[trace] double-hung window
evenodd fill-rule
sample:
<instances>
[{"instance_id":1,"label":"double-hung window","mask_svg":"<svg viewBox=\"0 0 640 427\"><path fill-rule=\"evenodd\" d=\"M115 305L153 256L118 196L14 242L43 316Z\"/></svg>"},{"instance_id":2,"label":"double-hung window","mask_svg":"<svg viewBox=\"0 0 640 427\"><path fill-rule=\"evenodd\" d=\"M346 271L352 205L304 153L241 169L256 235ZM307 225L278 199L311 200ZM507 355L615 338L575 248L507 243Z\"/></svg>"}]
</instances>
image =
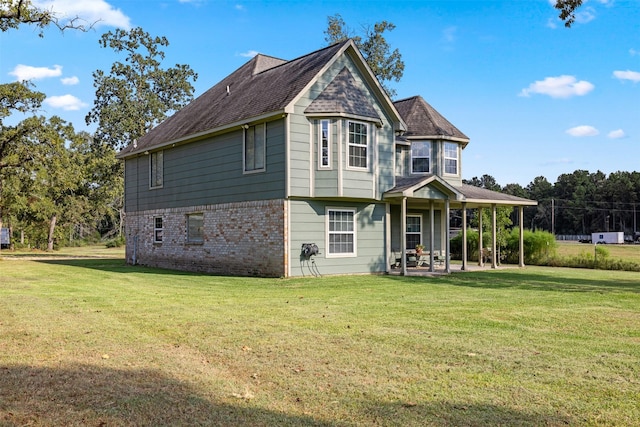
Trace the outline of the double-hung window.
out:
<instances>
[{"instance_id":1,"label":"double-hung window","mask_svg":"<svg viewBox=\"0 0 640 427\"><path fill-rule=\"evenodd\" d=\"M203 243L204 237L204 217L203 213L195 213L187 215L187 243Z\"/></svg>"},{"instance_id":2,"label":"double-hung window","mask_svg":"<svg viewBox=\"0 0 640 427\"><path fill-rule=\"evenodd\" d=\"M244 171L246 172L265 171L266 144L266 128L265 124L258 124L260 125L251 126L245 129L244 148Z\"/></svg>"},{"instance_id":3,"label":"double-hung window","mask_svg":"<svg viewBox=\"0 0 640 427\"><path fill-rule=\"evenodd\" d=\"M154 217L154 243L162 243L163 239L163 218L161 217Z\"/></svg>"},{"instance_id":4,"label":"double-hung window","mask_svg":"<svg viewBox=\"0 0 640 427\"><path fill-rule=\"evenodd\" d=\"M321 120L319 128L319 168L331 168L331 150L330 127L330 120Z\"/></svg>"},{"instance_id":5,"label":"double-hung window","mask_svg":"<svg viewBox=\"0 0 640 427\"><path fill-rule=\"evenodd\" d=\"M367 169L368 145L368 127L366 123L353 122L349 121L348 124L348 163L349 167Z\"/></svg>"},{"instance_id":6,"label":"double-hung window","mask_svg":"<svg viewBox=\"0 0 640 427\"><path fill-rule=\"evenodd\" d=\"M444 145L444 149L445 173L447 174L458 175L458 144L454 143L446 142Z\"/></svg>"},{"instance_id":7,"label":"double-hung window","mask_svg":"<svg viewBox=\"0 0 640 427\"><path fill-rule=\"evenodd\" d=\"M415 215L408 215L406 219L406 250L412 250L416 248L416 246L422 243L422 223L421 225L422 220L421 216Z\"/></svg>"},{"instance_id":8,"label":"double-hung window","mask_svg":"<svg viewBox=\"0 0 640 427\"><path fill-rule=\"evenodd\" d=\"M163 183L163 151L158 151L150 154L150 183L149 188L158 188L162 187Z\"/></svg>"},{"instance_id":9,"label":"double-hung window","mask_svg":"<svg viewBox=\"0 0 640 427\"><path fill-rule=\"evenodd\" d=\"M429 173L430 171L431 143L428 141L415 141L411 143L411 155L412 173Z\"/></svg>"},{"instance_id":10,"label":"double-hung window","mask_svg":"<svg viewBox=\"0 0 640 427\"><path fill-rule=\"evenodd\" d=\"M327 209L327 238L328 256L353 256L356 252L355 243L356 239L355 232L355 209Z\"/></svg>"}]
</instances>

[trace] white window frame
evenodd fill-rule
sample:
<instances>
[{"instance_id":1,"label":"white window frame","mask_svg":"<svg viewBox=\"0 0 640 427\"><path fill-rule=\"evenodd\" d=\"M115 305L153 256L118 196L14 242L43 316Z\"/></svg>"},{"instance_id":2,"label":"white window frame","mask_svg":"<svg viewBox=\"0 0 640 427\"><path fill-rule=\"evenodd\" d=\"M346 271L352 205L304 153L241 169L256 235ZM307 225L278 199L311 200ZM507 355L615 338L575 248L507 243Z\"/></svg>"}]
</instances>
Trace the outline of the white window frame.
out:
<instances>
[{"instance_id":1,"label":"white window frame","mask_svg":"<svg viewBox=\"0 0 640 427\"><path fill-rule=\"evenodd\" d=\"M427 174L431 173L432 167L431 163L432 151L432 146L431 141L412 141L411 144L410 155L411 153L411 166L410 164L412 174ZM423 159L426 158L428 162L428 171L414 171L414 159ZM420 144L421 145L426 145L428 152L427 156L414 156L414 147L416 147Z\"/></svg>"},{"instance_id":2,"label":"white window frame","mask_svg":"<svg viewBox=\"0 0 640 427\"><path fill-rule=\"evenodd\" d=\"M153 239L154 243L162 243L163 241L164 228L163 227L163 218L161 217L155 216L157 217L153 217ZM159 225L158 223L159 220Z\"/></svg>"},{"instance_id":3,"label":"white window frame","mask_svg":"<svg viewBox=\"0 0 640 427\"><path fill-rule=\"evenodd\" d=\"M163 188L163 150L150 153L149 158L149 189Z\"/></svg>"},{"instance_id":4,"label":"white window frame","mask_svg":"<svg viewBox=\"0 0 640 427\"><path fill-rule=\"evenodd\" d=\"M327 207L325 214L326 221L325 226L326 234L326 258L336 258L357 257L357 210L354 208L332 207ZM348 213L352 215L352 222L351 226L352 230L331 230L331 213ZM332 235L338 236L339 235L352 235L352 252L336 252L332 251L331 238Z\"/></svg>"},{"instance_id":5,"label":"white window frame","mask_svg":"<svg viewBox=\"0 0 640 427\"><path fill-rule=\"evenodd\" d=\"M331 130L331 121L327 119L322 119L324 120L319 120L318 131L318 169L331 169L331 153L332 149Z\"/></svg>"},{"instance_id":6,"label":"white window frame","mask_svg":"<svg viewBox=\"0 0 640 427\"><path fill-rule=\"evenodd\" d=\"M369 170L370 158L369 160L371 135L368 123L364 122L354 121L349 120L347 123L346 135L347 135L347 169L364 170ZM364 156L365 166L353 165L351 161L352 157L351 152L351 148L358 149L364 149ZM351 132L351 127L352 123L355 126L359 126L363 127L365 131L364 135L365 139L365 144L353 142L351 135L363 137L362 133ZM361 159L361 155L356 158Z\"/></svg>"},{"instance_id":7,"label":"white window frame","mask_svg":"<svg viewBox=\"0 0 640 427\"><path fill-rule=\"evenodd\" d=\"M192 244L202 244L204 241L204 214L201 212L194 212L186 215L186 239L187 243ZM197 235L192 235L192 228L197 224L192 224L191 220L197 217L201 217L201 224L197 231Z\"/></svg>"},{"instance_id":8,"label":"white window frame","mask_svg":"<svg viewBox=\"0 0 640 427\"><path fill-rule=\"evenodd\" d=\"M422 215L407 215L407 220L410 218L418 218L419 222L419 231L408 231L409 225L409 220L406 224L407 229L405 229L405 233L407 245L407 250L415 250L415 246L418 244L422 244L422 236L423 224ZM409 240L408 238L410 235L419 237L418 243L414 244L410 248L408 244Z\"/></svg>"},{"instance_id":9,"label":"white window frame","mask_svg":"<svg viewBox=\"0 0 640 427\"><path fill-rule=\"evenodd\" d=\"M444 174L449 175L455 175L455 176L459 175L459 169L460 155L459 144L451 142L445 142L443 148L443 155L444 161L443 168ZM451 172L447 171L447 160L454 160L456 167L456 172ZM450 146L455 146L455 153L456 153L455 157L448 156L448 152L447 147Z\"/></svg>"},{"instance_id":10,"label":"white window frame","mask_svg":"<svg viewBox=\"0 0 640 427\"><path fill-rule=\"evenodd\" d=\"M243 173L251 173L264 172L266 169L266 123L262 123L253 126L245 127L243 134ZM261 155L262 164L259 164L257 154Z\"/></svg>"}]
</instances>

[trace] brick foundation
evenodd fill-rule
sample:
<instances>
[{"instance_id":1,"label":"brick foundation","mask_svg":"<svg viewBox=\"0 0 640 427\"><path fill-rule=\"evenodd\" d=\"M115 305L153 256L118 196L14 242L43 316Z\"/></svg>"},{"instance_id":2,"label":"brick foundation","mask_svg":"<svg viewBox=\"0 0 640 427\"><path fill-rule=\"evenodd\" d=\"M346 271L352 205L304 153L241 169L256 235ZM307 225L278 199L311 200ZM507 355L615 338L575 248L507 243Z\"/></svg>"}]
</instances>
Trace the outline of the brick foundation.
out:
<instances>
[{"instance_id":1,"label":"brick foundation","mask_svg":"<svg viewBox=\"0 0 640 427\"><path fill-rule=\"evenodd\" d=\"M225 275L273 277L286 276L285 253L285 200L256 201L153 210L138 212L126 212L127 245L126 252L127 262L150 266L177 270L194 271ZM187 243L187 216L191 213L204 213L204 238L202 244ZM161 243L153 243L154 221L155 217L162 217L163 225L163 237Z\"/></svg>"}]
</instances>

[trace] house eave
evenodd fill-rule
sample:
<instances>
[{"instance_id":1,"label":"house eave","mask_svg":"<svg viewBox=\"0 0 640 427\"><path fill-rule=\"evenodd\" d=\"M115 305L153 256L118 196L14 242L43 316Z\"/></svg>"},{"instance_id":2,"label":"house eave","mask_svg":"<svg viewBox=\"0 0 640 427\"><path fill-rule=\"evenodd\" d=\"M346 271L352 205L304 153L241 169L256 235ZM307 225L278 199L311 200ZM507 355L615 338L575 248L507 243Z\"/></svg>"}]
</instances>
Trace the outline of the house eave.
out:
<instances>
[{"instance_id":1,"label":"house eave","mask_svg":"<svg viewBox=\"0 0 640 427\"><path fill-rule=\"evenodd\" d=\"M154 146L150 149L146 148L135 149L129 152L116 154L116 159L126 159L126 158L153 151L158 151L170 147L202 139L211 135L225 132L248 125L274 118L284 117L288 114L285 109L283 109L240 120L215 128L192 134L176 139L167 141Z\"/></svg>"}]
</instances>

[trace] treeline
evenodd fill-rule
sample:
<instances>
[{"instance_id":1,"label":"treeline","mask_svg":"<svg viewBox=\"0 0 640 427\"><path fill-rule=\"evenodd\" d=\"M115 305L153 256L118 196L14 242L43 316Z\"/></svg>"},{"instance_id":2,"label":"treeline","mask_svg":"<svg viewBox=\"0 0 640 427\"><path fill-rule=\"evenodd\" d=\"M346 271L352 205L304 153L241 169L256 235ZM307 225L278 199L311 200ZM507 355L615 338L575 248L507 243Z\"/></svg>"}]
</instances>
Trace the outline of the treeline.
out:
<instances>
[{"instance_id":1,"label":"treeline","mask_svg":"<svg viewBox=\"0 0 640 427\"><path fill-rule=\"evenodd\" d=\"M619 171L607 175L600 171L592 172L577 169L574 173L561 174L553 184L542 176L537 177L525 187L518 184L507 184L502 188L490 174L472 178L463 182L476 186L538 201L538 206L524 208L524 226L532 230L544 230L559 235L588 235L593 232L612 231L621 231L628 235L633 235L638 230L637 217L640 206L640 172L629 172ZM512 223L517 224L516 214L512 213Z\"/></svg>"}]
</instances>

